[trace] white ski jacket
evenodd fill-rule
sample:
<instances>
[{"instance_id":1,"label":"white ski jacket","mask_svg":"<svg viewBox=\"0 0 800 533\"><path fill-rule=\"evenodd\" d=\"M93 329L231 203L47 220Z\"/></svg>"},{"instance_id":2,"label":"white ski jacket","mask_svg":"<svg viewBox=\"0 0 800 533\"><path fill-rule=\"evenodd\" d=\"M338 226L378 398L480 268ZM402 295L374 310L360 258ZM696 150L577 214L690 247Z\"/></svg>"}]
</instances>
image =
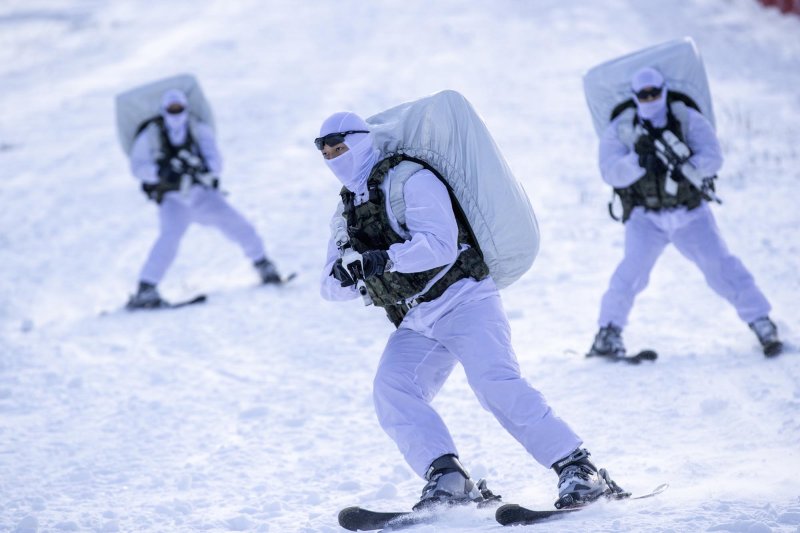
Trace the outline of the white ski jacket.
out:
<instances>
[{"instance_id":1,"label":"white ski jacket","mask_svg":"<svg viewBox=\"0 0 800 533\"><path fill-rule=\"evenodd\" d=\"M624 113L609 124L601 137L599 147L599 164L603 180L614 188L625 188L633 184L645 174L645 170L638 165L638 156L632 149L636 141L632 123L632 114ZM704 176L711 176L717 173L721 167L723 160L720 146L713 128L708 120L702 114L685 106L685 110L676 117L681 122L686 144L693 153L688 162Z\"/></svg>"},{"instance_id":2,"label":"white ski jacket","mask_svg":"<svg viewBox=\"0 0 800 533\"><path fill-rule=\"evenodd\" d=\"M130 153L130 165L131 171L135 177L144 183L153 184L158 182L158 166L156 162L160 148L160 132L157 124L151 124L136 137ZM191 120L189 128L205 160L211 174L218 176L222 170L222 158L217 146L213 130L208 125Z\"/></svg>"},{"instance_id":3,"label":"white ski jacket","mask_svg":"<svg viewBox=\"0 0 800 533\"><path fill-rule=\"evenodd\" d=\"M392 270L404 273L419 272L453 263L457 259L458 245L458 230L455 216L447 189L431 171L424 169L417 172L405 182L404 192L407 233L400 228L389 205L386 206L390 222L394 230L408 237L406 241L392 245L387 252L393 264ZM436 319L458 303L482 299L497 293L497 288L490 276L483 280L463 279L450 286L442 296L433 301L420 304L409 312L400 326L422 331L432 326ZM330 275L332 267L340 255L332 237L328 243L326 263L322 273L321 286L321 295L324 299L333 301L354 299L360 296L354 287L341 287L340 282ZM382 184L385 196L394 173L392 168ZM366 201L368 194L364 191L356 191L356 205ZM334 217L341 217L342 208L340 204Z\"/></svg>"}]
</instances>

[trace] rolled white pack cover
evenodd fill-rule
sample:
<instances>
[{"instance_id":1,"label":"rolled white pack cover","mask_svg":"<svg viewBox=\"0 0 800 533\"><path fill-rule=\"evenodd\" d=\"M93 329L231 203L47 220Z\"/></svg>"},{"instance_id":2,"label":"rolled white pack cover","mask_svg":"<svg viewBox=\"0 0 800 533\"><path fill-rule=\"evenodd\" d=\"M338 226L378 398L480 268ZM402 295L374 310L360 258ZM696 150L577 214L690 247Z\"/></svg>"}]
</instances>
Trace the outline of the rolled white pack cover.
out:
<instances>
[{"instance_id":1,"label":"rolled white pack cover","mask_svg":"<svg viewBox=\"0 0 800 533\"><path fill-rule=\"evenodd\" d=\"M715 126L715 121L711 97L705 69L701 56L693 40L689 36L653 46L607 61L588 70L583 77L585 97L592 116L595 131L599 137L608 125L616 108L627 101L633 103L630 83L633 76L639 69L650 66L657 69L665 78L669 90L687 96L699 107L699 111Z\"/></svg>"},{"instance_id":2,"label":"rolled white pack cover","mask_svg":"<svg viewBox=\"0 0 800 533\"><path fill-rule=\"evenodd\" d=\"M530 201L521 183L516 179L483 121L465 97L451 89L385 110L367 119L383 158L400 154L425 163L434 170L448 185L470 225L484 259L497 286L502 289L514 282L531 267L539 249L539 229ZM396 213L394 197L392 203Z\"/></svg>"},{"instance_id":3,"label":"rolled white pack cover","mask_svg":"<svg viewBox=\"0 0 800 533\"><path fill-rule=\"evenodd\" d=\"M136 135L140 132L143 124L150 120L159 116L162 97L167 90L176 89L183 91L187 96L190 113L190 119L204 123L214 129L215 125L211 108L206 99L199 84L192 74L181 74L158 80L129 90L117 95L115 100L117 131L120 143L124 152L129 155Z\"/></svg>"}]
</instances>

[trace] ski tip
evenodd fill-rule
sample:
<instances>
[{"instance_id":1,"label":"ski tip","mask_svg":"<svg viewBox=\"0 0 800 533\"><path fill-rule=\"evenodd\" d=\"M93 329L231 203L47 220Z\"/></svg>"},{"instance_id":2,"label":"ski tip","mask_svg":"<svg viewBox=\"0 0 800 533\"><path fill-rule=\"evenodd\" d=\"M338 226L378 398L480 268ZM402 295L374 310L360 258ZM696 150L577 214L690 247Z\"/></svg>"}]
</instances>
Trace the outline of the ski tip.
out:
<instances>
[{"instance_id":1,"label":"ski tip","mask_svg":"<svg viewBox=\"0 0 800 533\"><path fill-rule=\"evenodd\" d=\"M282 277L278 280L263 282L262 281L261 285L266 286L282 286L294 280L297 276L296 271Z\"/></svg>"},{"instance_id":2,"label":"ski tip","mask_svg":"<svg viewBox=\"0 0 800 533\"><path fill-rule=\"evenodd\" d=\"M358 531L357 527L353 523L355 518L360 512L360 507L348 507L340 511L338 515L338 522L341 527L350 531Z\"/></svg>"},{"instance_id":3,"label":"ski tip","mask_svg":"<svg viewBox=\"0 0 800 533\"><path fill-rule=\"evenodd\" d=\"M658 357L658 353L653 350L646 349L639 352L636 357L642 360L655 361Z\"/></svg>"},{"instance_id":4,"label":"ski tip","mask_svg":"<svg viewBox=\"0 0 800 533\"><path fill-rule=\"evenodd\" d=\"M502 525L512 524L516 519L520 509L520 505L516 504L504 504L497 508L495 513L495 517L496 521Z\"/></svg>"},{"instance_id":5,"label":"ski tip","mask_svg":"<svg viewBox=\"0 0 800 533\"><path fill-rule=\"evenodd\" d=\"M669 488L669 483L664 483L659 485L650 492L645 494L633 496L629 498L632 500L644 499L653 497L658 495L662 493Z\"/></svg>"},{"instance_id":6,"label":"ski tip","mask_svg":"<svg viewBox=\"0 0 800 533\"><path fill-rule=\"evenodd\" d=\"M659 494L663 492L669 488L669 483L663 483L655 488L652 492L653 495Z\"/></svg>"}]
</instances>

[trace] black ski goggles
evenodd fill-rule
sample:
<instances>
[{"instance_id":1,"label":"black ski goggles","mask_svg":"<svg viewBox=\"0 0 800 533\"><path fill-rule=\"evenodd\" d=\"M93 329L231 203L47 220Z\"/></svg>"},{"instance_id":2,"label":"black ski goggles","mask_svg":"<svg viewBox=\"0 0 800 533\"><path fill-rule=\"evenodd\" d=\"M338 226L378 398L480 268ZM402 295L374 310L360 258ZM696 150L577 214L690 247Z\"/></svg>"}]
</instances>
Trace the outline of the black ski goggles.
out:
<instances>
[{"instance_id":1,"label":"black ski goggles","mask_svg":"<svg viewBox=\"0 0 800 533\"><path fill-rule=\"evenodd\" d=\"M344 142L346 135L358 133L369 133L369 131L363 130L348 130L350 131L332 133L315 139L314 142L318 150L322 150L325 145L332 147Z\"/></svg>"},{"instance_id":2,"label":"black ski goggles","mask_svg":"<svg viewBox=\"0 0 800 533\"><path fill-rule=\"evenodd\" d=\"M661 87L656 87L646 88L634 93L638 101L648 101L660 96L663 90L663 86Z\"/></svg>"},{"instance_id":3,"label":"black ski goggles","mask_svg":"<svg viewBox=\"0 0 800 533\"><path fill-rule=\"evenodd\" d=\"M186 108L181 104L177 103L175 103L170 105L166 108L166 112L169 114L180 114L184 112Z\"/></svg>"}]
</instances>

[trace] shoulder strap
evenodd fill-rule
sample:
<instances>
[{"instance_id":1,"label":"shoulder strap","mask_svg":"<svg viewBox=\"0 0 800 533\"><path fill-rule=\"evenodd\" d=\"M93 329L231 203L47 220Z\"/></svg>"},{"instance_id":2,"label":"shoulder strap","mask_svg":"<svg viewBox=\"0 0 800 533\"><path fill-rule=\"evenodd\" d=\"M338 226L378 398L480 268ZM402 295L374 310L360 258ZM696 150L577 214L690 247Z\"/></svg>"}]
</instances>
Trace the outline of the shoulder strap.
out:
<instances>
[{"instance_id":1,"label":"shoulder strap","mask_svg":"<svg viewBox=\"0 0 800 533\"><path fill-rule=\"evenodd\" d=\"M389 184L389 202L393 213L399 224L404 228L406 224L405 213L406 208L404 196L404 187L409 178L417 172L425 168L421 165L410 161L402 161L393 168L392 178Z\"/></svg>"},{"instance_id":2,"label":"shoulder strap","mask_svg":"<svg viewBox=\"0 0 800 533\"><path fill-rule=\"evenodd\" d=\"M635 103L631 97L615 106L612 111L610 115L609 121L612 121L628 109L635 109Z\"/></svg>"},{"instance_id":3,"label":"shoulder strap","mask_svg":"<svg viewBox=\"0 0 800 533\"><path fill-rule=\"evenodd\" d=\"M684 93L668 90L667 95L667 100L668 104L679 102L693 109L698 112L702 113L698 105L691 97Z\"/></svg>"},{"instance_id":4,"label":"shoulder strap","mask_svg":"<svg viewBox=\"0 0 800 533\"><path fill-rule=\"evenodd\" d=\"M159 125L159 129L163 128L163 119L160 115L156 115L147 119L140 123L136 129L135 133L133 137L134 139L141 133L149 126L153 124Z\"/></svg>"},{"instance_id":5,"label":"shoulder strap","mask_svg":"<svg viewBox=\"0 0 800 533\"><path fill-rule=\"evenodd\" d=\"M670 113L674 119L679 123L681 139L684 143L687 138L689 122L688 115L690 106L687 106L683 101L677 100L670 103L669 108Z\"/></svg>"}]
</instances>

